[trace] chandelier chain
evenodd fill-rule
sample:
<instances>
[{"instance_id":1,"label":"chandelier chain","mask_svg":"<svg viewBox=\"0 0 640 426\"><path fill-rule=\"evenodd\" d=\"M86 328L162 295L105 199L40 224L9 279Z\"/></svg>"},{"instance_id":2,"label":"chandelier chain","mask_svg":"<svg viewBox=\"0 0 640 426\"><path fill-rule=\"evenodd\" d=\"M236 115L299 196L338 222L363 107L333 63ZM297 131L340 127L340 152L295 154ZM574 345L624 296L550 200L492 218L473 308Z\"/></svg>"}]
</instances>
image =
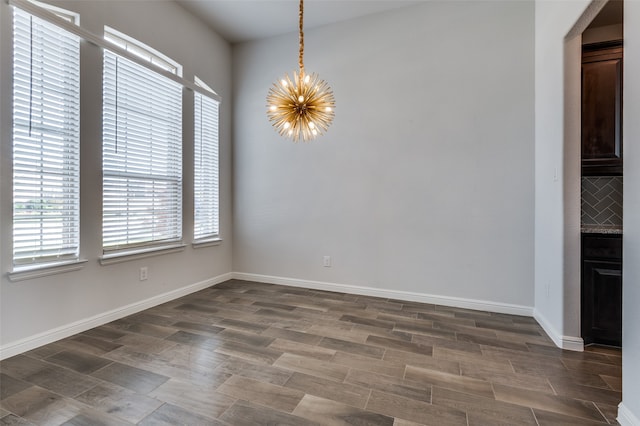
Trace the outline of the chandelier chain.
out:
<instances>
[{"instance_id":1,"label":"chandelier chain","mask_svg":"<svg viewBox=\"0 0 640 426\"><path fill-rule=\"evenodd\" d=\"M304 9L303 4L303 0L300 0L299 9L299 63L299 67L300 71L304 71L303 57L304 51L304 43L303 20L303 15Z\"/></svg>"}]
</instances>

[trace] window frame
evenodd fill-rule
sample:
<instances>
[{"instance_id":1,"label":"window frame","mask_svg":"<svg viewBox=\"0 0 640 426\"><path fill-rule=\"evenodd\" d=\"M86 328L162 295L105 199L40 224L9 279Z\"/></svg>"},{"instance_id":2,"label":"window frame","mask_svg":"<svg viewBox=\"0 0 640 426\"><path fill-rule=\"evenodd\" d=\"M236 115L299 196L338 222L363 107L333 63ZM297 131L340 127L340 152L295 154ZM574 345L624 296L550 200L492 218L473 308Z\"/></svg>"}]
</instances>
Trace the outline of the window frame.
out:
<instances>
[{"instance_id":1,"label":"window frame","mask_svg":"<svg viewBox=\"0 0 640 426\"><path fill-rule=\"evenodd\" d=\"M12 129L12 270L9 274L10 279L17 280L21 275L48 268L58 268L84 262L80 258L80 54L81 38L67 27L78 23L79 15L63 9L33 2L48 15L55 19L50 20L33 13L28 8L14 7L12 11ZM24 247L19 250L20 228L28 232L29 226L20 226L21 222L39 222L39 237L28 240L37 243L30 256ZM29 34L18 34L18 20L29 20ZM56 235L58 243L47 249L47 239ZM56 210L55 205L61 205L59 219L46 210ZM27 210L39 212L39 217L28 219ZM54 204L50 209L42 202L47 199ZM34 59L34 49L41 49L41 55ZM47 227L47 223L57 224L55 228ZM34 44L34 30L39 34ZM25 37L29 38L29 45L25 46ZM51 229L61 229L52 234ZM63 19L66 25L58 24ZM30 203L37 198L39 203ZM38 151L40 159L34 156ZM19 54L18 44L22 44ZM27 52L29 58L22 57ZM37 119L39 126L33 124ZM40 99L34 100L39 93ZM64 85L61 92L60 84Z\"/></svg>"},{"instance_id":2,"label":"window frame","mask_svg":"<svg viewBox=\"0 0 640 426\"><path fill-rule=\"evenodd\" d=\"M197 247L207 244L220 242L220 173L219 114L220 102L213 97L199 92L194 92L194 110L193 119L194 129L193 142L194 146L193 153L193 245ZM198 77L194 76L195 84L213 94L216 93ZM201 167L210 168L211 174L205 174ZM205 124L214 122L210 127ZM204 207L199 211L199 205ZM203 195L200 200L198 194Z\"/></svg>"},{"instance_id":3,"label":"window frame","mask_svg":"<svg viewBox=\"0 0 640 426\"><path fill-rule=\"evenodd\" d=\"M153 251L183 247L183 145L183 87L165 76L160 70L167 72L166 67L158 67L158 62L148 61L154 67L147 67L120 55L106 47L103 54L103 187L102 244L104 261L113 257L136 255ZM137 49L136 56L144 58L139 52L146 51L148 59L156 57L154 50L142 43L127 36L127 52ZM113 30L105 26L105 40L109 40ZM155 102L165 102L161 108L156 109ZM173 60L176 73L182 68ZM167 195L168 203L163 203L163 193ZM124 36L119 32L119 40L124 40ZM145 219L149 224L145 233ZM165 55L162 60L172 61ZM163 223L168 231L163 232Z\"/></svg>"}]
</instances>

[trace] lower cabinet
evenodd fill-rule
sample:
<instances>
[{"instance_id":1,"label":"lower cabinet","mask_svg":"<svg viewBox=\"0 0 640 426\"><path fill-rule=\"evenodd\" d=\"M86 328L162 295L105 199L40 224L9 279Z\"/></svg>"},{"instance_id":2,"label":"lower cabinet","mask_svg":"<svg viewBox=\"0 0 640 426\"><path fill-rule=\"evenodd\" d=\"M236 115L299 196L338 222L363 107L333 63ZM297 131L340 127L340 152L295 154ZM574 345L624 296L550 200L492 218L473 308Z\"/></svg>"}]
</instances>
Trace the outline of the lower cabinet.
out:
<instances>
[{"instance_id":1,"label":"lower cabinet","mask_svg":"<svg viewBox=\"0 0 640 426\"><path fill-rule=\"evenodd\" d=\"M582 280L582 336L585 344L593 343L617 346L621 346L622 340L622 239L620 235L584 234L582 239L583 257Z\"/></svg>"}]
</instances>

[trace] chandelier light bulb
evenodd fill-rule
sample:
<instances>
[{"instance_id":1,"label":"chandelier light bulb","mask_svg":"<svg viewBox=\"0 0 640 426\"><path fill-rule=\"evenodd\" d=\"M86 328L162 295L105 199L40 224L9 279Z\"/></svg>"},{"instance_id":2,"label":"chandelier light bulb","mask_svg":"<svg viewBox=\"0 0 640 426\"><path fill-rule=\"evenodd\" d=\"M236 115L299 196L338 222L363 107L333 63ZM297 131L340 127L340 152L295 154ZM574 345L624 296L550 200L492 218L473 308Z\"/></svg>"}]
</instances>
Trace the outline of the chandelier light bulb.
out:
<instances>
[{"instance_id":1,"label":"chandelier light bulb","mask_svg":"<svg viewBox=\"0 0 640 426\"><path fill-rule=\"evenodd\" d=\"M333 93L327 82L319 78L317 74L310 74L305 72L303 61L304 44L303 21L303 0L300 0L299 15L299 71L293 73L291 77L287 74L284 78L273 84L269 91L267 98L267 115L273 126L281 136L291 138L295 143L300 140L307 141L325 133L333 121L335 101Z\"/></svg>"}]
</instances>

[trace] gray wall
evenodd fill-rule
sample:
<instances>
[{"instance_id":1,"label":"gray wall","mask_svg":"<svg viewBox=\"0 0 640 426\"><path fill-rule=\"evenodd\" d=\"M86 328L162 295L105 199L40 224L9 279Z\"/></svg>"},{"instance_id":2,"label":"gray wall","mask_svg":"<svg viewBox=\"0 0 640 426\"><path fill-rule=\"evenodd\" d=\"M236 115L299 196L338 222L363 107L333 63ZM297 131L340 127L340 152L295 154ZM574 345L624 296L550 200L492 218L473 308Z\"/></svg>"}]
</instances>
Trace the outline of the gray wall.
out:
<instances>
[{"instance_id":1,"label":"gray wall","mask_svg":"<svg viewBox=\"0 0 640 426\"><path fill-rule=\"evenodd\" d=\"M265 96L271 83L297 66L297 34L234 45L234 271L265 277L391 290L409 298L430 295L478 300L527 308L530 314L533 304L534 163L533 2L441 2L435 1L305 32L305 67L330 82L336 97L336 120L326 135L314 142L294 144L277 136L265 115ZM333 267L322 266L323 255L332 255Z\"/></svg>"},{"instance_id":2,"label":"gray wall","mask_svg":"<svg viewBox=\"0 0 640 426\"><path fill-rule=\"evenodd\" d=\"M98 261L101 251L101 49L86 43L82 44L81 215L81 257L89 260L82 270L19 282L8 281L6 272L11 270L11 85L11 9L6 2L0 2L1 41L0 70L1 167L0 172L0 248L1 252L0 311L0 344L5 347L23 343L28 347L30 339L59 328L80 327L83 321L130 306L191 285L212 279L231 272L232 237L231 220L231 138L231 49L227 43L175 3L168 1L154 1L151 9L148 2L132 1L70 1L54 3L62 7L80 13L82 26L95 34L102 34L105 24L136 38L183 64L185 78L192 80L195 73L217 91L223 98L221 109L221 233L224 240L220 246L194 249L189 243L183 252L101 267ZM191 179L185 176L185 242L190 243L192 234ZM188 145L185 149L185 175L192 173L192 150ZM149 267L149 280L141 282L137 279L140 266ZM187 101L185 110L192 108ZM62 329L57 337L65 333Z\"/></svg>"},{"instance_id":3,"label":"gray wall","mask_svg":"<svg viewBox=\"0 0 640 426\"><path fill-rule=\"evenodd\" d=\"M580 301L580 108L565 108L565 98L580 99L580 38L573 39L565 45L565 37L589 4L589 0L571 1L536 1L535 10L535 246L535 317L560 347L582 350L579 325ZM577 138L575 132L565 134L565 129L577 129Z\"/></svg>"},{"instance_id":4,"label":"gray wall","mask_svg":"<svg viewBox=\"0 0 640 426\"><path fill-rule=\"evenodd\" d=\"M625 6L625 17L624 98L624 170L625 176L624 199L623 274L623 400L624 412L635 419L636 425L640 424L640 308L640 225L640 121L640 110L640 2L626 1ZM631 423L620 423L626 426Z\"/></svg>"}]
</instances>

